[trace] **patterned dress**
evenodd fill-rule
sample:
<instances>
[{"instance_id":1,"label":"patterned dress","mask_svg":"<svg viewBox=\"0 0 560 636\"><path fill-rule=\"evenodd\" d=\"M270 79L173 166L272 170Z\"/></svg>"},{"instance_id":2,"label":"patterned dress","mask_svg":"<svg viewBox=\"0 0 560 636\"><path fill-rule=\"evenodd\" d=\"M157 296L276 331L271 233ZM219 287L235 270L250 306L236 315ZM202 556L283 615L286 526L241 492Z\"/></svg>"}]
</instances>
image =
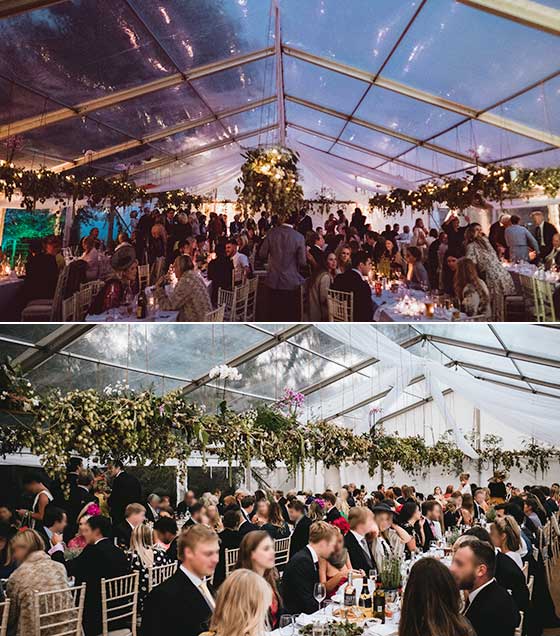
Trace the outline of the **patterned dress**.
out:
<instances>
[{"instance_id":1,"label":"patterned dress","mask_svg":"<svg viewBox=\"0 0 560 636\"><path fill-rule=\"evenodd\" d=\"M138 610L139 615L142 615L144 601L148 593L149 583L149 573L148 568L144 566L138 554L131 552L126 556L128 556L132 573L139 571L139 577ZM170 559L164 551L158 549L154 549L154 554L153 567L164 565L171 563Z\"/></svg>"},{"instance_id":2,"label":"patterned dress","mask_svg":"<svg viewBox=\"0 0 560 636\"><path fill-rule=\"evenodd\" d=\"M160 287L156 289L156 296L162 310L179 310L178 322L204 322L206 313L213 311L208 290L204 281L200 275L192 269L183 273L175 288L168 297L164 289Z\"/></svg>"},{"instance_id":3,"label":"patterned dress","mask_svg":"<svg viewBox=\"0 0 560 636\"><path fill-rule=\"evenodd\" d=\"M468 244L466 248L466 257L470 259L475 263L480 277L485 281L490 293L492 312L492 319L500 321L504 319L504 308L506 296L515 294L515 287L511 275L502 265L490 243L486 237L481 238Z\"/></svg>"}]
</instances>

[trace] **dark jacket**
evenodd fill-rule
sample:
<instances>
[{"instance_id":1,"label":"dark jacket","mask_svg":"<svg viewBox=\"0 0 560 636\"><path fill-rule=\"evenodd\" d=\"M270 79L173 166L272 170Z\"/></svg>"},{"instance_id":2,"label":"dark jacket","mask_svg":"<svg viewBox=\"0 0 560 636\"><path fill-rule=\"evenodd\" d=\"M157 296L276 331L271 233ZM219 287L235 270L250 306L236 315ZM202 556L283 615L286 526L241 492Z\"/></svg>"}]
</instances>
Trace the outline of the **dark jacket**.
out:
<instances>
[{"instance_id":1,"label":"dark jacket","mask_svg":"<svg viewBox=\"0 0 560 636\"><path fill-rule=\"evenodd\" d=\"M526 611L530 605L529 592L523 572L511 558L499 551L497 554L495 577L500 586L507 590L511 590L511 595L517 606L520 611Z\"/></svg>"},{"instance_id":2,"label":"dark jacket","mask_svg":"<svg viewBox=\"0 0 560 636\"><path fill-rule=\"evenodd\" d=\"M114 537L116 540L118 546L125 550L129 549L132 532L132 528L130 524L125 520L113 528Z\"/></svg>"},{"instance_id":3,"label":"dark jacket","mask_svg":"<svg viewBox=\"0 0 560 636\"><path fill-rule=\"evenodd\" d=\"M290 558L305 547L309 541L309 532L312 522L310 518L304 515L297 523L291 536L290 551Z\"/></svg>"},{"instance_id":4,"label":"dark jacket","mask_svg":"<svg viewBox=\"0 0 560 636\"><path fill-rule=\"evenodd\" d=\"M273 540L280 539L288 538L290 535L290 530L288 525L284 522L285 523L281 526L274 525L270 523L266 523L259 529L266 531L270 536Z\"/></svg>"},{"instance_id":5,"label":"dark jacket","mask_svg":"<svg viewBox=\"0 0 560 636\"><path fill-rule=\"evenodd\" d=\"M242 540L242 536L238 530L233 530L226 528L220 533L219 532L220 548L219 561L214 573L213 584L216 589L225 579L225 553L226 549L238 549Z\"/></svg>"},{"instance_id":6,"label":"dark jacket","mask_svg":"<svg viewBox=\"0 0 560 636\"><path fill-rule=\"evenodd\" d=\"M160 636L164 634L168 636L197 636L206 630L212 613L210 606L201 593L182 570L178 569L174 575L152 590L145 600L141 631L141 636ZM211 592L212 588L208 585Z\"/></svg>"},{"instance_id":7,"label":"dark jacket","mask_svg":"<svg viewBox=\"0 0 560 636\"><path fill-rule=\"evenodd\" d=\"M130 573L129 563L123 551L114 545L111 539L104 539L94 545L87 545L80 555L66 564L69 575L75 577L77 586L86 583L86 589L83 619L83 625L86 636L95 636L102 632L101 605L101 580L123 576ZM112 623L110 628L115 631L118 627L116 623Z\"/></svg>"},{"instance_id":8,"label":"dark jacket","mask_svg":"<svg viewBox=\"0 0 560 636\"><path fill-rule=\"evenodd\" d=\"M465 615L472 624L477 636L513 636L520 619L519 613L511 596L495 581L480 591L468 608Z\"/></svg>"},{"instance_id":9,"label":"dark jacket","mask_svg":"<svg viewBox=\"0 0 560 636\"><path fill-rule=\"evenodd\" d=\"M140 483L136 477L124 471L123 471L113 480L111 494L108 499L108 503L111 513L113 525L119 525L125 518L125 510L127 505L131 503L142 503L142 489Z\"/></svg>"},{"instance_id":10,"label":"dark jacket","mask_svg":"<svg viewBox=\"0 0 560 636\"><path fill-rule=\"evenodd\" d=\"M353 322L371 322L373 319L373 305L371 295L371 290L369 284L363 279L359 273L351 269L345 272L336 276L332 286L333 290L353 293Z\"/></svg>"},{"instance_id":11,"label":"dark jacket","mask_svg":"<svg viewBox=\"0 0 560 636\"><path fill-rule=\"evenodd\" d=\"M349 531L344 538L344 544L348 552L353 569L362 570L366 573L376 565L368 543L368 550L367 554L351 531Z\"/></svg>"},{"instance_id":12,"label":"dark jacket","mask_svg":"<svg viewBox=\"0 0 560 636\"><path fill-rule=\"evenodd\" d=\"M248 521L245 521L241 523L241 524L238 531L242 537L249 533L250 532L255 530L259 530L259 527L252 523Z\"/></svg>"},{"instance_id":13,"label":"dark jacket","mask_svg":"<svg viewBox=\"0 0 560 636\"><path fill-rule=\"evenodd\" d=\"M325 520L326 522L331 523L335 520L339 518L340 518L341 515L339 511L336 507L332 507L326 515Z\"/></svg>"},{"instance_id":14,"label":"dark jacket","mask_svg":"<svg viewBox=\"0 0 560 636\"><path fill-rule=\"evenodd\" d=\"M302 613L310 614L315 612L318 608L317 602L314 597L314 585L319 582L318 564L314 565L311 553L307 547L305 547L293 556L288 563L285 568L282 580L282 595L287 612L291 614L297 614Z\"/></svg>"}]
</instances>

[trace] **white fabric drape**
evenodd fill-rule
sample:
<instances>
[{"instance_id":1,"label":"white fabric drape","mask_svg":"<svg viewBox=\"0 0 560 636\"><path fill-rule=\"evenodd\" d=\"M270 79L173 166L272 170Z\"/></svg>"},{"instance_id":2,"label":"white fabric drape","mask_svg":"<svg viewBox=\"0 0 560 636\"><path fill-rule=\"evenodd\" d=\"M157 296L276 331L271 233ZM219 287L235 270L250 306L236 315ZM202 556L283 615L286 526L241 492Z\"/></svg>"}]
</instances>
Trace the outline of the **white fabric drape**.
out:
<instances>
[{"instance_id":1,"label":"white fabric drape","mask_svg":"<svg viewBox=\"0 0 560 636\"><path fill-rule=\"evenodd\" d=\"M558 424L558 400L552 397L525 393L483 381L445 366L439 362L418 356L405 350L378 331L374 331L370 325L352 325L351 331L344 325L323 323L314 326L336 340L355 346L358 342L361 350L383 362L396 367L401 378L384 400L381 405L385 412L413 375L419 372L424 375L431 389L431 394L442 415L453 431L458 445L470 458L477 455L464 439L463 435L446 407L442 392L443 387L449 387L476 407L499 420L506 421L509 426L523 435L553 444L560 444L560 428Z\"/></svg>"}]
</instances>

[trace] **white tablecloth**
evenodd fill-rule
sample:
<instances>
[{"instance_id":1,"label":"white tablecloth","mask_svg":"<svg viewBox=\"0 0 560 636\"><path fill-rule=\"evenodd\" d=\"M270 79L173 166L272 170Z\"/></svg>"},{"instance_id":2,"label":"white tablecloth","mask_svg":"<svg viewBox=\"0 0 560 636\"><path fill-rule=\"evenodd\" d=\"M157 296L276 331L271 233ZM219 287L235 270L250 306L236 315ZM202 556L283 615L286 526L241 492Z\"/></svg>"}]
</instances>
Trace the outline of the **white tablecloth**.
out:
<instances>
[{"instance_id":1,"label":"white tablecloth","mask_svg":"<svg viewBox=\"0 0 560 636\"><path fill-rule=\"evenodd\" d=\"M108 311L97 315L87 315L85 319L86 322L176 322L179 312L177 311L170 311L158 310L155 315L143 320L137 319L135 315L123 315L119 310L111 312Z\"/></svg>"},{"instance_id":2,"label":"white tablecloth","mask_svg":"<svg viewBox=\"0 0 560 636\"><path fill-rule=\"evenodd\" d=\"M452 311L439 309L436 315L432 319L424 315L418 316L406 316L396 311L396 306L403 294L398 294L384 289L381 296L376 296L374 291L372 291L372 298L374 306L374 321L379 322L451 322L452 318ZM419 300L425 299L426 293L422 291L408 289L406 294ZM468 316L461 312L461 320L467 320Z\"/></svg>"},{"instance_id":3,"label":"white tablecloth","mask_svg":"<svg viewBox=\"0 0 560 636\"><path fill-rule=\"evenodd\" d=\"M24 283L23 279L18 278L15 274L9 276L0 278L0 320L13 320L16 318L13 314L16 299Z\"/></svg>"}]
</instances>

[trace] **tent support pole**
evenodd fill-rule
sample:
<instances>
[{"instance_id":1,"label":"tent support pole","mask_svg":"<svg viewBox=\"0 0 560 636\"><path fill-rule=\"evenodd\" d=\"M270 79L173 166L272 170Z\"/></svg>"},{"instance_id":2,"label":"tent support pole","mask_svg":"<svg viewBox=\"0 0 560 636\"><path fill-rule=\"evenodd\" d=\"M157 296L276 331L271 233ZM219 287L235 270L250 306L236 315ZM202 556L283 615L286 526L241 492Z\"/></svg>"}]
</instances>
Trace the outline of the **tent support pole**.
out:
<instances>
[{"instance_id":1,"label":"tent support pole","mask_svg":"<svg viewBox=\"0 0 560 636\"><path fill-rule=\"evenodd\" d=\"M275 48L276 70L278 116L279 140L281 146L285 148L286 132L286 120L285 109L284 86L283 56L282 51L282 42L281 27L280 8L277 0L273 0L275 20Z\"/></svg>"}]
</instances>

